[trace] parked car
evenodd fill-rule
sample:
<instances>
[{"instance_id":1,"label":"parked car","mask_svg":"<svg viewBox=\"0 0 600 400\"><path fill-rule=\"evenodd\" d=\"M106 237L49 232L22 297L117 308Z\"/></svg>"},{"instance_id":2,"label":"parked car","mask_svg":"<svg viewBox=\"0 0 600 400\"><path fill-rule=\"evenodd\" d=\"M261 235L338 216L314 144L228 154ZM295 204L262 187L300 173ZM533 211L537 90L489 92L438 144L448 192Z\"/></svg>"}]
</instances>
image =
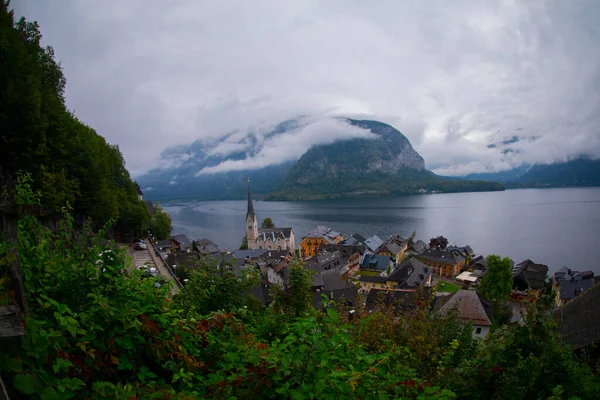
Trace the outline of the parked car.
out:
<instances>
[{"instance_id":1,"label":"parked car","mask_svg":"<svg viewBox=\"0 0 600 400\"><path fill-rule=\"evenodd\" d=\"M146 250L147 248L146 244L145 243L141 243L137 242L139 243L135 243L133 247L134 247L134 250Z\"/></svg>"}]
</instances>

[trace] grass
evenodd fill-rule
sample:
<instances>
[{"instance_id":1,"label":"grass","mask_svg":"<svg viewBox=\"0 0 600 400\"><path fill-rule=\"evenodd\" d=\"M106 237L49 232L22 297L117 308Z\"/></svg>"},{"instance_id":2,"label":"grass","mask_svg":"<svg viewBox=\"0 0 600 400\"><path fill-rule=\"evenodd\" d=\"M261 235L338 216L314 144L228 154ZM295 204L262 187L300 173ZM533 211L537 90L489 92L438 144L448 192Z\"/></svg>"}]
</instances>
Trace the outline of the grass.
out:
<instances>
[{"instance_id":1,"label":"grass","mask_svg":"<svg viewBox=\"0 0 600 400\"><path fill-rule=\"evenodd\" d=\"M438 292L446 292L453 293L461 289L461 286L460 286L450 283L444 281L440 281L438 284L437 289Z\"/></svg>"},{"instance_id":2,"label":"grass","mask_svg":"<svg viewBox=\"0 0 600 400\"><path fill-rule=\"evenodd\" d=\"M369 270L360 270L357 274L358 277L359 275L366 276L376 276L383 271Z\"/></svg>"}]
</instances>

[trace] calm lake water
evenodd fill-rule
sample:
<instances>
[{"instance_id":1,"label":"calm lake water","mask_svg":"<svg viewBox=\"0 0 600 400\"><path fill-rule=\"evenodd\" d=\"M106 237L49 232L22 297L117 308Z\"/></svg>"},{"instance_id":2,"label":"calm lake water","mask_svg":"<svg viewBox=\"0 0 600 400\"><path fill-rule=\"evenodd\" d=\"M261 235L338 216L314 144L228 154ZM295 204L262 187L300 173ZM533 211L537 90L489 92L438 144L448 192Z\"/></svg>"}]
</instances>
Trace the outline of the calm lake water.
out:
<instances>
[{"instance_id":1,"label":"calm lake water","mask_svg":"<svg viewBox=\"0 0 600 400\"><path fill-rule=\"evenodd\" d=\"M581 270L589 269L600 275L600 188L570 188L566 189L523 189L498 192L443 194L397 197L346 199L303 202L253 202L259 223L270 216L277 227L293 227L297 245L301 238L318 225L328 226L347 235L358 232L366 236L376 234L383 238L397 232L405 238L415 231L418 238L427 242L431 237L444 235L451 244L462 245L469 244L478 255L497 254L511 257L516 263L528 258L536 262L547 264L552 272L564 266ZM238 248L244 233L247 201L213 201L207 202L163 203L173 220L173 234L183 233L194 239L207 237L222 248Z\"/></svg>"}]
</instances>

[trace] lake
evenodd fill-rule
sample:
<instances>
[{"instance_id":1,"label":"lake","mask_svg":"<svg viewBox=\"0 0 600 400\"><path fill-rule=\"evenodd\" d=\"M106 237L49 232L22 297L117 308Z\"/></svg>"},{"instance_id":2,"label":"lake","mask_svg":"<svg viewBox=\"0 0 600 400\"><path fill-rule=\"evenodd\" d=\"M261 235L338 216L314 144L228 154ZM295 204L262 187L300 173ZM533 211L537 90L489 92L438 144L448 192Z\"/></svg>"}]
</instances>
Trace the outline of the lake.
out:
<instances>
[{"instance_id":1,"label":"lake","mask_svg":"<svg viewBox=\"0 0 600 400\"><path fill-rule=\"evenodd\" d=\"M428 242L431 237L443 235L454 245L470 245L478 255L497 254L510 257L517 263L528 258L536 262L548 265L552 273L564 265L576 270L591 270L600 275L600 187L591 188L523 189L499 192L436 194L395 197L343 199L300 202L253 202L260 226L261 220L269 216L277 227L293 227L297 245L301 238L318 225L324 225L341 232L346 236L358 232L366 236L375 234L384 239L395 232L406 238L415 230L417 238ZM212 201L200 202L165 203L163 207L173 217L173 234L184 233L192 239L208 238L224 249L239 248L244 232L247 201Z\"/></svg>"}]
</instances>

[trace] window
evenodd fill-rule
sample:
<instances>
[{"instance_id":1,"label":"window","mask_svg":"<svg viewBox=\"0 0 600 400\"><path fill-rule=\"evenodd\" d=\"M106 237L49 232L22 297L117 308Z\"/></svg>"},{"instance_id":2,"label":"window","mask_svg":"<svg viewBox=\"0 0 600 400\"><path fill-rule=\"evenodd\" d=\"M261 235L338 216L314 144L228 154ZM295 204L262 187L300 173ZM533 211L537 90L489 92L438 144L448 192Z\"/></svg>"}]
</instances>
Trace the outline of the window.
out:
<instances>
[{"instance_id":1,"label":"window","mask_svg":"<svg viewBox=\"0 0 600 400\"><path fill-rule=\"evenodd\" d=\"M478 327L475 332L477 335L481 334L482 328Z\"/></svg>"}]
</instances>

